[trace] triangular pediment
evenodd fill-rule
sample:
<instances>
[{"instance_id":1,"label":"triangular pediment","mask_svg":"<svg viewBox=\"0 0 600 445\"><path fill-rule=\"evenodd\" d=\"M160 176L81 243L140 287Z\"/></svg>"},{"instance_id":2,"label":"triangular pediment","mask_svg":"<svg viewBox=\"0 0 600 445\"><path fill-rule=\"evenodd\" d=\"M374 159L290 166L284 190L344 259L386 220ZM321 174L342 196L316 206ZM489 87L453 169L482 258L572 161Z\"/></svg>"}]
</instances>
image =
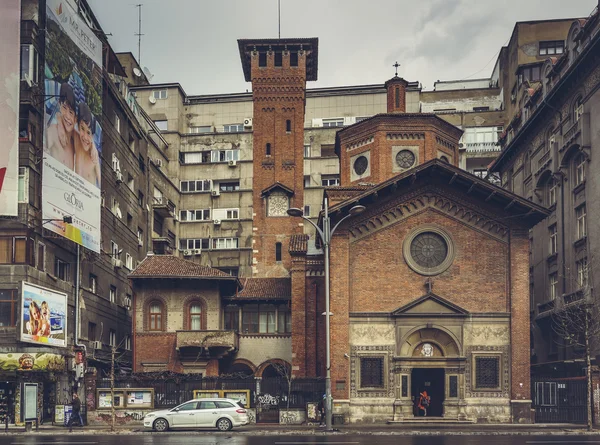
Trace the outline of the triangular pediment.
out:
<instances>
[{"instance_id":1,"label":"triangular pediment","mask_svg":"<svg viewBox=\"0 0 600 445\"><path fill-rule=\"evenodd\" d=\"M284 185L279 182L275 182L275 183L265 189L261 191L261 197L265 197L275 192L282 192L289 196L290 196L294 195L294 191L288 187Z\"/></svg>"},{"instance_id":2,"label":"triangular pediment","mask_svg":"<svg viewBox=\"0 0 600 445\"><path fill-rule=\"evenodd\" d=\"M391 316L438 316L442 315L447 316L464 316L468 314L466 310L433 293L429 293L393 311Z\"/></svg>"}]
</instances>

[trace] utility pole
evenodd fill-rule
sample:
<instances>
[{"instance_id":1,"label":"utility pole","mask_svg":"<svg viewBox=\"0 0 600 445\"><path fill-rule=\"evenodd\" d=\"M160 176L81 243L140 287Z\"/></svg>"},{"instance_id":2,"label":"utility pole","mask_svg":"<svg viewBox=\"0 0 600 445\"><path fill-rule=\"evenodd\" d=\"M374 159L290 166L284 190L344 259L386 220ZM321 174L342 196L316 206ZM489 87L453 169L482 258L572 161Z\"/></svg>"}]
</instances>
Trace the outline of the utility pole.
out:
<instances>
[{"instance_id":1,"label":"utility pole","mask_svg":"<svg viewBox=\"0 0 600 445\"><path fill-rule=\"evenodd\" d=\"M111 432L114 432L115 428L115 411L114 394L115 372L115 356L116 350L115 346L111 346L111 371L110 378L111 400Z\"/></svg>"}]
</instances>

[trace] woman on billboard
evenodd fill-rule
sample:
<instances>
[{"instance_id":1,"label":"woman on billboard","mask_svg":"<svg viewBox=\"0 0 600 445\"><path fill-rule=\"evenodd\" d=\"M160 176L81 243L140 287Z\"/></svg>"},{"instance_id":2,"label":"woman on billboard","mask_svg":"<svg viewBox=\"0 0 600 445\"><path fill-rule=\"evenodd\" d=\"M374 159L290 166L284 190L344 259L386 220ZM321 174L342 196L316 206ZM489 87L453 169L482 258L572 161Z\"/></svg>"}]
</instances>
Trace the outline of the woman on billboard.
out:
<instances>
[{"instance_id":1,"label":"woman on billboard","mask_svg":"<svg viewBox=\"0 0 600 445\"><path fill-rule=\"evenodd\" d=\"M94 143L95 124L95 120L88 105L84 102L80 102L78 108L78 132L74 138L75 154L75 172L89 182L100 188L100 169L98 151Z\"/></svg>"},{"instance_id":2,"label":"woman on billboard","mask_svg":"<svg viewBox=\"0 0 600 445\"><path fill-rule=\"evenodd\" d=\"M66 81L60 85L59 102L59 110L56 114L56 121L48 126L46 135L47 141L46 149L52 157L60 162L68 168L73 169L74 163L74 139L75 115L75 98L73 89Z\"/></svg>"}]
</instances>

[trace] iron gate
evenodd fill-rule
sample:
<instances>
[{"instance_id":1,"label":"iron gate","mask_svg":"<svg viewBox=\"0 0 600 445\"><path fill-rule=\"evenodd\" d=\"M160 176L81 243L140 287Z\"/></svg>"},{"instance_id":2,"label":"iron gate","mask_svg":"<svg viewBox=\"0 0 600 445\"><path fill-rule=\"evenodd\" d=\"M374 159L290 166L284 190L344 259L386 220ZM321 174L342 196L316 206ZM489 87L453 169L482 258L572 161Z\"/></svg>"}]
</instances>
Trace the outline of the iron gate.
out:
<instances>
[{"instance_id":1,"label":"iron gate","mask_svg":"<svg viewBox=\"0 0 600 445\"><path fill-rule=\"evenodd\" d=\"M535 423L586 423L587 419L587 384L585 378L579 379L573 379L573 380L549 379L532 380L532 396L533 406L535 410Z\"/></svg>"}]
</instances>

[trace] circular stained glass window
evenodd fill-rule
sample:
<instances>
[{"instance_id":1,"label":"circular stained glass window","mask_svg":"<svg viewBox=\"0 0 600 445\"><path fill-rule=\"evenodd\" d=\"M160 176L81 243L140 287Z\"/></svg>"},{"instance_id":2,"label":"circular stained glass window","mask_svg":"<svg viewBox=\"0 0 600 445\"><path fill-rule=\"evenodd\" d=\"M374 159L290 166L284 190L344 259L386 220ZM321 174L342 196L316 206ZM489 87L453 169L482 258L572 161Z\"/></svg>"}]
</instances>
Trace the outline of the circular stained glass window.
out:
<instances>
[{"instance_id":1,"label":"circular stained glass window","mask_svg":"<svg viewBox=\"0 0 600 445\"><path fill-rule=\"evenodd\" d=\"M354 165L355 174L360 175L364 174L367 169L368 165L368 159L364 156L360 156L355 160Z\"/></svg>"},{"instance_id":2,"label":"circular stained glass window","mask_svg":"<svg viewBox=\"0 0 600 445\"><path fill-rule=\"evenodd\" d=\"M407 169L413 166L415 162L415 156L413 152L408 150L402 150L397 153L396 158L396 163L400 168Z\"/></svg>"},{"instance_id":3,"label":"circular stained glass window","mask_svg":"<svg viewBox=\"0 0 600 445\"><path fill-rule=\"evenodd\" d=\"M411 256L418 265L424 268L434 268L442 264L446 258L448 253L448 247L443 237L437 233L431 232L425 232L418 235L412 240L410 248Z\"/></svg>"}]
</instances>

